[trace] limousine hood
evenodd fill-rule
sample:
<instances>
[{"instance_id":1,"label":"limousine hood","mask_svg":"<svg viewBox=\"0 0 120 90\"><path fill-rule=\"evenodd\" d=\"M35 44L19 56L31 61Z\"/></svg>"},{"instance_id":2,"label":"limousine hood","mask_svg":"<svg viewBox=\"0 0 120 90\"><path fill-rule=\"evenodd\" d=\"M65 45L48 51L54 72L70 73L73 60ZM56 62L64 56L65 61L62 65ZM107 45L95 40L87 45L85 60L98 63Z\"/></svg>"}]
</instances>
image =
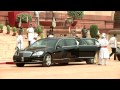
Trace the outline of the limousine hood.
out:
<instances>
[{"instance_id":1,"label":"limousine hood","mask_svg":"<svg viewBox=\"0 0 120 90\"><path fill-rule=\"evenodd\" d=\"M27 48L24 50L31 51L35 51L41 49L43 49L41 50L48 48L46 47L30 47L32 48Z\"/></svg>"}]
</instances>

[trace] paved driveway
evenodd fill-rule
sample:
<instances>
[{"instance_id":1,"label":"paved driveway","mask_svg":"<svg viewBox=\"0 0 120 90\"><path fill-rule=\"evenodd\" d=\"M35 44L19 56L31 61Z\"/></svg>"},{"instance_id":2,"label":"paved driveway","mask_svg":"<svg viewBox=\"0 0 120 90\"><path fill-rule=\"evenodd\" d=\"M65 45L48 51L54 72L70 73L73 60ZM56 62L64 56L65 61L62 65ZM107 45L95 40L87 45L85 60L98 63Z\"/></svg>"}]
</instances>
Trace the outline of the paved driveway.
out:
<instances>
[{"instance_id":1,"label":"paved driveway","mask_svg":"<svg viewBox=\"0 0 120 90\"><path fill-rule=\"evenodd\" d=\"M84 62L77 62L71 63L68 65L63 66L59 65L57 65L49 67L43 67L40 65L39 64L25 65L25 67L16 67L15 65L7 64L1 64L0 67L0 79L120 79L120 61L115 60L114 62L114 60L110 60L108 65L106 66L103 65L101 66L95 64L89 65Z\"/></svg>"}]
</instances>

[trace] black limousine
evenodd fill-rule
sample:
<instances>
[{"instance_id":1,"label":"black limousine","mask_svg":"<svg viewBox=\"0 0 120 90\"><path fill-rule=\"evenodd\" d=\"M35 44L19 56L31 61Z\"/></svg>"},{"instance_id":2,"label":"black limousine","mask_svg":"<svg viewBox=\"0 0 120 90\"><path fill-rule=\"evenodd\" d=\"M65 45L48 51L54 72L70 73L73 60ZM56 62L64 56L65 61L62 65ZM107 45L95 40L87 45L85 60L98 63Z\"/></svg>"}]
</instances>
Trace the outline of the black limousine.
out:
<instances>
[{"instance_id":1,"label":"black limousine","mask_svg":"<svg viewBox=\"0 0 120 90\"><path fill-rule=\"evenodd\" d=\"M96 53L98 49L98 48L95 42L97 41L93 38L81 38L67 37L53 38L55 37L51 38L45 38L38 40L34 43L31 45L27 47L23 50L20 50L16 51L13 57L13 60L17 67L22 67L26 64L42 64L42 66L47 67L52 65L53 64L59 63L64 64L68 64L70 62L77 62L86 61L87 64L93 64L94 62L94 58Z\"/></svg>"}]
</instances>

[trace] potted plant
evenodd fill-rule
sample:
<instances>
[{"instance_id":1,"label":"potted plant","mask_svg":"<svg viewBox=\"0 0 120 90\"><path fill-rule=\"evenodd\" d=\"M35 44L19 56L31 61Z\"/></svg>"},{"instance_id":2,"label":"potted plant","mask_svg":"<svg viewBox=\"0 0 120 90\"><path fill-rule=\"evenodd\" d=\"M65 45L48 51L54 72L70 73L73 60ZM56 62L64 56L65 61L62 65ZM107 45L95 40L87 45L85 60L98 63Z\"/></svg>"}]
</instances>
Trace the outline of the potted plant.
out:
<instances>
[{"instance_id":1,"label":"potted plant","mask_svg":"<svg viewBox=\"0 0 120 90\"><path fill-rule=\"evenodd\" d=\"M22 28L22 33L24 33L24 28Z\"/></svg>"},{"instance_id":2,"label":"potted plant","mask_svg":"<svg viewBox=\"0 0 120 90\"><path fill-rule=\"evenodd\" d=\"M16 36L17 28L15 27L13 27L12 31L13 29L13 35L11 36Z\"/></svg>"},{"instance_id":3,"label":"potted plant","mask_svg":"<svg viewBox=\"0 0 120 90\"><path fill-rule=\"evenodd\" d=\"M3 24L0 24L0 33L3 33Z\"/></svg>"},{"instance_id":4,"label":"potted plant","mask_svg":"<svg viewBox=\"0 0 120 90\"><path fill-rule=\"evenodd\" d=\"M32 20L32 16L28 14L24 13L21 13L17 15L16 19L17 25L17 27L24 26L22 27L27 28L29 26L29 22L33 21Z\"/></svg>"},{"instance_id":5,"label":"potted plant","mask_svg":"<svg viewBox=\"0 0 120 90\"><path fill-rule=\"evenodd\" d=\"M7 27L7 33L5 34L10 34L10 25L5 26Z\"/></svg>"},{"instance_id":6,"label":"potted plant","mask_svg":"<svg viewBox=\"0 0 120 90\"><path fill-rule=\"evenodd\" d=\"M35 30L42 39L43 37L43 33L42 35L43 31L43 30L41 26L39 24L35 29Z\"/></svg>"}]
</instances>

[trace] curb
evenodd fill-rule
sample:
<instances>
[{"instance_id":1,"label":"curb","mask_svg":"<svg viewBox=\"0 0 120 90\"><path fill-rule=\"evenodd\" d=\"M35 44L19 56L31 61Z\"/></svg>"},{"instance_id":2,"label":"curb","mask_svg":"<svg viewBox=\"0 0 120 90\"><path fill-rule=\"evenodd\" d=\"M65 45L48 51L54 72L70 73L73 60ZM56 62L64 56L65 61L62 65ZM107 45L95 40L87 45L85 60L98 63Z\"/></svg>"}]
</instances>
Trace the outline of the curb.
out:
<instances>
[{"instance_id":1,"label":"curb","mask_svg":"<svg viewBox=\"0 0 120 90\"><path fill-rule=\"evenodd\" d=\"M14 64L14 62L0 62L0 64Z\"/></svg>"}]
</instances>

